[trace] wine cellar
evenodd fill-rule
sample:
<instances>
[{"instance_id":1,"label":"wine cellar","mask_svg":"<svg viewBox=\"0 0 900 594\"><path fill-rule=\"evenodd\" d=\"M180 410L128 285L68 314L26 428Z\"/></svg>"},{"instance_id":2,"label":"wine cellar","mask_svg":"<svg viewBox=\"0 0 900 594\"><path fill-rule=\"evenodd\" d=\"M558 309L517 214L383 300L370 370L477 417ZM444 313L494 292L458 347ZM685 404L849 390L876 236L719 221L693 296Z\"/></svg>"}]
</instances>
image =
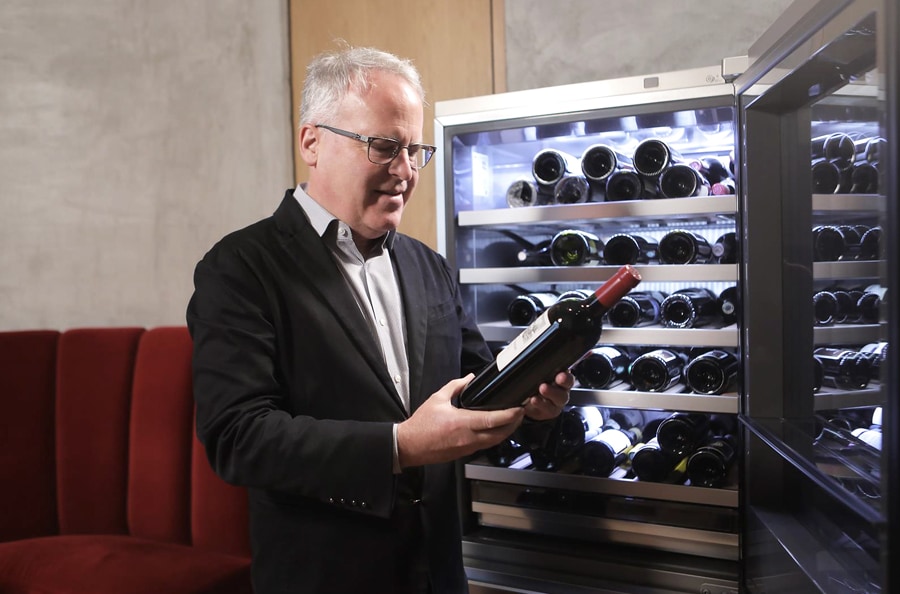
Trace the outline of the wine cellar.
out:
<instances>
[{"instance_id":1,"label":"wine cellar","mask_svg":"<svg viewBox=\"0 0 900 594\"><path fill-rule=\"evenodd\" d=\"M860 590L823 587L821 591L877 591L880 546L882 418L888 382L890 248L886 208L888 143L874 52L878 4L860 2L814 3L791 30L760 41L764 57L796 37L813 36L827 23L834 38L819 54L795 56L801 67L778 68L778 60L727 59L708 68L437 103L439 249L458 270L464 304L497 354L555 302L586 297L626 263L638 268L642 282L606 313L601 339L572 369L577 381L568 409L556 421L524 424L507 442L460 462L464 549L470 580L537 591L764 592L782 582L799 592L823 579L796 548L826 551L835 561L826 571ZM851 542L847 558L828 548L826 532ZM802 520L793 517L799 494L818 503ZM835 78L833 61L848 66Z\"/></svg>"}]
</instances>

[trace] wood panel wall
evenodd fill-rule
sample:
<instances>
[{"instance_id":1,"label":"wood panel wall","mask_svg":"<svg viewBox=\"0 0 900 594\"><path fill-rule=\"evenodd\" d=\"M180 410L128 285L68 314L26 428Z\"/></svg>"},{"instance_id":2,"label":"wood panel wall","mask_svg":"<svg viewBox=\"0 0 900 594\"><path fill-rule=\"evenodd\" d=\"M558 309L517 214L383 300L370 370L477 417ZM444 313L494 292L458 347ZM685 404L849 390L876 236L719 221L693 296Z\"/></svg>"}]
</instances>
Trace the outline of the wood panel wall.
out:
<instances>
[{"instance_id":1,"label":"wood panel wall","mask_svg":"<svg viewBox=\"0 0 900 594\"><path fill-rule=\"evenodd\" d=\"M425 142L433 142L434 103L443 100L491 94L506 91L504 0L462 0L431 2L408 0L338 0L329 3L310 0L290 0L291 73L292 77L295 175L298 182L306 179L306 167L296 151L299 102L306 66L313 55L339 47L335 40L342 40L353 46L373 46L413 60L422 75L427 101L424 126ZM405 212L400 230L436 248L436 205L435 168L433 163L421 172L419 185Z\"/></svg>"}]
</instances>

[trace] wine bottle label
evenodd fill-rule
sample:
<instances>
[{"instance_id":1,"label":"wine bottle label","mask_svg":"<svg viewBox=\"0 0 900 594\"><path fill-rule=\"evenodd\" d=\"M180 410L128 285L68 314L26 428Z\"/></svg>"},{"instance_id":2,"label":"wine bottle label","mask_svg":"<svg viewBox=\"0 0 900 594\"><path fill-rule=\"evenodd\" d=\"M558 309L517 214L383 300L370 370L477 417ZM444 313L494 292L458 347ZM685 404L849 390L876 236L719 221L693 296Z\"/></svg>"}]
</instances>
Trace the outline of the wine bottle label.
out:
<instances>
[{"instance_id":1,"label":"wine bottle label","mask_svg":"<svg viewBox=\"0 0 900 594\"><path fill-rule=\"evenodd\" d=\"M551 324L548 313L545 311L530 325L524 330L508 345L497 354L496 363L498 371L502 370L508 365L532 343L542 334L550 328Z\"/></svg>"}]
</instances>

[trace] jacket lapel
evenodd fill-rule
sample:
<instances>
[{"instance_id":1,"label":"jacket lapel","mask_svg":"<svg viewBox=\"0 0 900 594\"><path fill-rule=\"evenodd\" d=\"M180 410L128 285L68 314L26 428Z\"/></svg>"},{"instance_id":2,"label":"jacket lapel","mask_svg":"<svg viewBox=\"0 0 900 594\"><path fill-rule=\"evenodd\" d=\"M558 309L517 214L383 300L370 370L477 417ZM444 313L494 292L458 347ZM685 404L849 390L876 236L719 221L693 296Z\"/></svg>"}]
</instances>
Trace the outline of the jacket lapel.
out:
<instances>
[{"instance_id":1,"label":"jacket lapel","mask_svg":"<svg viewBox=\"0 0 900 594\"><path fill-rule=\"evenodd\" d=\"M312 227L293 195L293 190L288 190L274 217L281 233L280 241L284 250L296 265L311 291L333 315L357 347L360 355L372 369L400 409L405 412L400 398L390 378L381 355L381 350L345 280L324 243Z\"/></svg>"}]
</instances>

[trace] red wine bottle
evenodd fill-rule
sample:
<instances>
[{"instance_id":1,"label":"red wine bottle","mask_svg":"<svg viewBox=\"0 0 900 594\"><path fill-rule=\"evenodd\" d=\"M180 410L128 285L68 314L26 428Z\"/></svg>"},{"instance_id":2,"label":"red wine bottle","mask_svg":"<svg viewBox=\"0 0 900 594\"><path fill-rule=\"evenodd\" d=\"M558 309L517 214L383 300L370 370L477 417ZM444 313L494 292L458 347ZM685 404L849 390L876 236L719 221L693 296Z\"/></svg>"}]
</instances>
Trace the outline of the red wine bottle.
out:
<instances>
[{"instance_id":1,"label":"red wine bottle","mask_svg":"<svg viewBox=\"0 0 900 594\"><path fill-rule=\"evenodd\" d=\"M659 180L659 187L661 195L666 198L682 198L698 196L706 196L710 194L710 183L695 168L682 164L675 164L662 171Z\"/></svg>"},{"instance_id":2,"label":"red wine bottle","mask_svg":"<svg viewBox=\"0 0 900 594\"><path fill-rule=\"evenodd\" d=\"M628 376L628 368L632 359L628 353L614 346L598 346L593 349L572 368L572 372L581 388L602 390L626 380Z\"/></svg>"},{"instance_id":3,"label":"red wine bottle","mask_svg":"<svg viewBox=\"0 0 900 594\"><path fill-rule=\"evenodd\" d=\"M641 236L623 233L619 233L611 236L605 243L603 256L607 265L645 264L656 258L658 245L655 241L648 240Z\"/></svg>"},{"instance_id":4,"label":"red wine bottle","mask_svg":"<svg viewBox=\"0 0 900 594\"><path fill-rule=\"evenodd\" d=\"M592 193L592 189L585 177L574 175L565 175L556 185L554 191L554 198L553 202L556 204L575 204L593 201Z\"/></svg>"},{"instance_id":5,"label":"red wine bottle","mask_svg":"<svg viewBox=\"0 0 900 594\"><path fill-rule=\"evenodd\" d=\"M692 231L678 229L668 232L658 242L658 256L661 264L675 264L680 265L706 263L712 258L712 248L704 237Z\"/></svg>"},{"instance_id":6,"label":"red wine bottle","mask_svg":"<svg viewBox=\"0 0 900 594\"><path fill-rule=\"evenodd\" d=\"M635 149L633 155L633 164L636 171L641 174L648 176L654 177L659 175L669 166L683 161L681 155L670 146L662 140L651 138L640 142Z\"/></svg>"},{"instance_id":7,"label":"red wine bottle","mask_svg":"<svg viewBox=\"0 0 900 594\"><path fill-rule=\"evenodd\" d=\"M622 267L589 298L582 300L568 299L559 301L549 308L506 347L460 393L454 400L455 405L462 408L484 410L501 409L521 405L535 393L541 383L552 381L556 374L574 365L597 344L602 331L602 318L607 310L640 282L641 278L636 269L628 265Z\"/></svg>"},{"instance_id":8,"label":"red wine bottle","mask_svg":"<svg viewBox=\"0 0 900 594\"><path fill-rule=\"evenodd\" d=\"M540 151L534 156L532 164L532 173L535 180L539 187L545 192L556 185L567 173L575 171L577 160L569 154L553 149L548 148Z\"/></svg>"},{"instance_id":9,"label":"red wine bottle","mask_svg":"<svg viewBox=\"0 0 900 594\"><path fill-rule=\"evenodd\" d=\"M593 188L605 189L606 180L617 170L632 166L632 161L630 157L620 153L611 147L603 144L596 144L586 148L581 157L581 171Z\"/></svg>"},{"instance_id":10,"label":"red wine bottle","mask_svg":"<svg viewBox=\"0 0 900 594\"><path fill-rule=\"evenodd\" d=\"M704 394L721 394L729 390L736 382L739 370L739 362L733 354L719 349L713 349L691 359L684 369L683 378L688 389L695 393Z\"/></svg>"},{"instance_id":11,"label":"red wine bottle","mask_svg":"<svg viewBox=\"0 0 900 594\"><path fill-rule=\"evenodd\" d=\"M517 296L510 302L507 310L509 323L514 326L526 326L534 322L540 314L553 305L558 300L558 293L548 291L544 292L530 293Z\"/></svg>"}]
</instances>

